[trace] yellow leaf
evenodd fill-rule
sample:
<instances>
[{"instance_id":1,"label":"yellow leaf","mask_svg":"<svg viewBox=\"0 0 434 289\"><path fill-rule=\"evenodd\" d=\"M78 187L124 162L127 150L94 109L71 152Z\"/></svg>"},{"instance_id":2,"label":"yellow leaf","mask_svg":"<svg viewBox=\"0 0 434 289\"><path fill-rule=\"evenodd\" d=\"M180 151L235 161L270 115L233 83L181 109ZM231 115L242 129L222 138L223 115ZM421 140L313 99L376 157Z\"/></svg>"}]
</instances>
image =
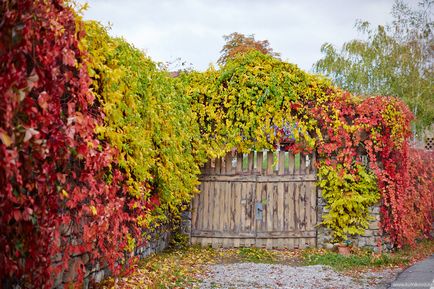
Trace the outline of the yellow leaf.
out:
<instances>
[{"instance_id":1,"label":"yellow leaf","mask_svg":"<svg viewBox=\"0 0 434 289\"><path fill-rule=\"evenodd\" d=\"M69 195L66 190L63 189L61 192L64 197L67 198L69 197Z\"/></svg>"},{"instance_id":2,"label":"yellow leaf","mask_svg":"<svg viewBox=\"0 0 434 289\"><path fill-rule=\"evenodd\" d=\"M96 210L95 206L92 205L90 206L89 207L91 211L94 216L97 215L97 208Z\"/></svg>"},{"instance_id":3,"label":"yellow leaf","mask_svg":"<svg viewBox=\"0 0 434 289\"><path fill-rule=\"evenodd\" d=\"M3 143L4 144L8 147L13 143L13 139L6 133L2 131L0 133L0 139Z\"/></svg>"}]
</instances>

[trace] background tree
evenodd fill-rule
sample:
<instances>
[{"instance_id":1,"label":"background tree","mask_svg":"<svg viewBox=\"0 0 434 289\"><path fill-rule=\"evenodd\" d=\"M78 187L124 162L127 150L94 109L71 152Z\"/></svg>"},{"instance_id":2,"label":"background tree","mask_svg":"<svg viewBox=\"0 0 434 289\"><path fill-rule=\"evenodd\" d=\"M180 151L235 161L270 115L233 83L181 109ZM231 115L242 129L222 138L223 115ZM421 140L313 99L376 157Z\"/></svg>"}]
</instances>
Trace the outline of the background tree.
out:
<instances>
[{"instance_id":1,"label":"background tree","mask_svg":"<svg viewBox=\"0 0 434 289\"><path fill-rule=\"evenodd\" d=\"M274 57L279 58L280 54L273 51L268 40L255 40L254 35L252 34L247 36L241 33L235 32L228 35L224 35L223 37L226 42L221 51L220 50L221 55L217 62L220 64L225 64L228 59L232 58L236 55L240 53L245 53L250 51L255 50L259 51L264 54L268 54Z\"/></svg>"},{"instance_id":2,"label":"background tree","mask_svg":"<svg viewBox=\"0 0 434 289\"><path fill-rule=\"evenodd\" d=\"M424 0L414 10L402 1L396 0L392 8L393 22L384 26L379 26L375 29L371 27L369 23L360 21L356 23L356 28L367 36L366 40L352 40L344 44L340 52L331 43L325 43L320 50L325 55L314 66L315 71L331 77L335 84L354 93L365 95L390 95L402 98L410 107L416 118L414 129L422 128L434 122L434 106L432 102L433 80L434 76L433 67L433 54L434 46L432 14L433 0Z\"/></svg>"}]
</instances>

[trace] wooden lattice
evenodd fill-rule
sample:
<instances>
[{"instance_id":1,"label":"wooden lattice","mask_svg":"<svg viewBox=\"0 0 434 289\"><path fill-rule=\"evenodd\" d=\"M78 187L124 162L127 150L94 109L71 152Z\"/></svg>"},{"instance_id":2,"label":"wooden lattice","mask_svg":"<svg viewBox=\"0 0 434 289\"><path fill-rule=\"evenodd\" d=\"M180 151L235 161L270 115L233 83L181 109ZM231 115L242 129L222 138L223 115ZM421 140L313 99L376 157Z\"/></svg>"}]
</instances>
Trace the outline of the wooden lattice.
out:
<instances>
[{"instance_id":1,"label":"wooden lattice","mask_svg":"<svg viewBox=\"0 0 434 289\"><path fill-rule=\"evenodd\" d=\"M428 136L425 140L425 149L428 150L433 150L434 148L434 139L432 136L430 139Z\"/></svg>"}]
</instances>

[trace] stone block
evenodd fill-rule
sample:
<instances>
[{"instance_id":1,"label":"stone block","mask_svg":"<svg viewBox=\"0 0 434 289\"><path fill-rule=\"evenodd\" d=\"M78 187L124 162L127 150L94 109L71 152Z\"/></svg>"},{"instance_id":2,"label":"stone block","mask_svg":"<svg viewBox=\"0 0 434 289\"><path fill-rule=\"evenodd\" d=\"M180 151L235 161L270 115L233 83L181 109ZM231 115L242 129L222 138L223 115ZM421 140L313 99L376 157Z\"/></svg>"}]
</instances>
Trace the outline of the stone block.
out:
<instances>
[{"instance_id":1,"label":"stone block","mask_svg":"<svg viewBox=\"0 0 434 289\"><path fill-rule=\"evenodd\" d=\"M72 226L69 224L61 224L60 227L60 234L65 237L70 236L72 232Z\"/></svg>"},{"instance_id":2,"label":"stone block","mask_svg":"<svg viewBox=\"0 0 434 289\"><path fill-rule=\"evenodd\" d=\"M63 254L61 253L57 253L56 255L51 258L52 263L57 263L61 261L63 256Z\"/></svg>"},{"instance_id":3,"label":"stone block","mask_svg":"<svg viewBox=\"0 0 434 289\"><path fill-rule=\"evenodd\" d=\"M81 256L81 257L83 264L87 264L90 260L90 257L88 253L86 253Z\"/></svg>"},{"instance_id":4,"label":"stone block","mask_svg":"<svg viewBox=\"0 0 434 289\"><path fill-rule=\"evenodd\" d=\"M68 270L64 272L63 277L63 282L66 283L71 283L77 279L78 272L83 269L82 266L83 265L80 257L75 257L77 258L72 258L69 260L68 269Z\"/></svg>"},{"instance_id":5,"label":"stone block","mask_svg":"<svg viewBox=\"0 0 434 289\"><path fill-rule=\"evenodd\" d=\"M53 287L60 287L62 284L63 280L63 276L64 272L62 272L58 274L54 279Z\"/></svg>"},{"instance_id":6,"label":"stone block","mask_svg":"<svg viewBox=\"0 0 434 289\"><path fill-rule=\"evenodd\" d=\"M75 238L71 238L71 245L76 246L77 246L81 243L80 242L77 238L73 237Z\"/></svg>"},{"instance_id":7,"label":"stone block","mask_svg":"<svg viewBox=\"0 0 434 289\"><path fill-rule=\"evenodd\" d=\"M377 245L377 238L373 236L371 237L366 238L366 241L367 245L372 246L373 246L373 247Z\"/></svg>"},{"instance_id":8,"label":"stone block","mask_svg":"<svg viewBox=\"0 0 434 289\"><path fill-rule=\"evenodd\" d=\"M96 283L100 283L104 278L105 277L105 273L104 270L99 270L101 271L96 272L93 274L93 278Z\"/></svg>"},{"instance_id":9,"label":"stone block","mask_svg":"<svg viewBox=\"0 0 434 289\"><path fill-rule=\"evenodd\" d=\"M90 281L90 279L89 278L85 278L83 281L83 287L81 288L85 289L89 289Z\"/></svg>"},{"instance_id":10,"label":"stone block","mask_svg":"<svg viewBox=\"0 0 434 289\"><path fill-rule=\"evenodd\" d=\"M380 213L380 206L375 206L373 207L372 208L372 213L375 214L379 215Z\"/></svg>"},{"instance_id":11,"label":"stone block","mask_svg":"<svg viewBox=\"0 0 434 289\"><path fill-rule=\"evenodd\" d=\"M323 245L323 246L325 249L332 250L334 247L335 246L331 243L328 242Z\"/></svg>"}]
</instances>

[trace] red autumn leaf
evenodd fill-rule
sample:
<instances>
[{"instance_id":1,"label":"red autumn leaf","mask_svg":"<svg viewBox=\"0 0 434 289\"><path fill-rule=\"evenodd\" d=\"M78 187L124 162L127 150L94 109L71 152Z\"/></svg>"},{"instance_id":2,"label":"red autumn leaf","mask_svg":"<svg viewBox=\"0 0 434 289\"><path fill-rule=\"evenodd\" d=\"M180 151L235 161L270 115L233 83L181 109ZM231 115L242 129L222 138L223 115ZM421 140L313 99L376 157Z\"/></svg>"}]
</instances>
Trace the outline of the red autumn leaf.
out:
<instances>
[{"instance_id":1,"label":"red autumn leaf","mask_svg":"<svg viewBox=\"0 0 434 289\"><path fill-rule=\"evenodd\" d=\"M22 217L22 214L20 210L19 209L15 209L13 212L13 216L16 222L17 220L17 222L21 221Z\"/></svg>"}]
</instances>

